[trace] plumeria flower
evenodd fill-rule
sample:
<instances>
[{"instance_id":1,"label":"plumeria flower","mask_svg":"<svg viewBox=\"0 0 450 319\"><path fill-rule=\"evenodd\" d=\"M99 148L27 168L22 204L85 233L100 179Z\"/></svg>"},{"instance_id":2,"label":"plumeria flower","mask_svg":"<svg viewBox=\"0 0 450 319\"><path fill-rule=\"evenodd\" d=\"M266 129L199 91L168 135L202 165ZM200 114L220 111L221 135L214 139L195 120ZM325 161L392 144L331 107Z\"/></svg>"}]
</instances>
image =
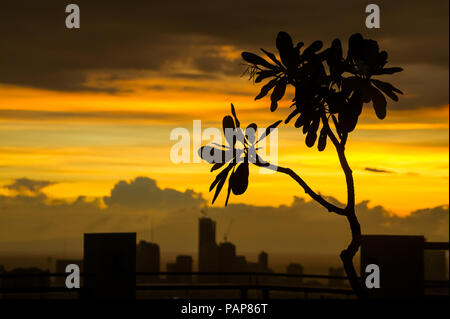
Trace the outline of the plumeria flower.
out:
<instances>
[{"instance_id":1,"label":"plumeria flower","mask_svg":"<svg viewBox=\"0 0 450 319\"><path fill-rule=\"evenodd\" d=\"M261 160L257 154L258 149L257 144L268 135L283 121L279 120L271 125L257 139L257 124L251 123L243 132L242 130L233 104L231 104L231 110L232 116L228 115L224 117L222 122L225 135L225 139L228 145L220 145L216 143L211 143L211 145L202 146L199 150L199 156L208 163L213 164L211 172L224 168L217 174L215 179L210 186L209 190L210 192L215 188L215 192L212 203L214 203L228 178L228 187L225 205L227 205L231 192L235 195L241 195L247 190L249 181L249 163L260 164Z\"/></svg>"}]
</instances>

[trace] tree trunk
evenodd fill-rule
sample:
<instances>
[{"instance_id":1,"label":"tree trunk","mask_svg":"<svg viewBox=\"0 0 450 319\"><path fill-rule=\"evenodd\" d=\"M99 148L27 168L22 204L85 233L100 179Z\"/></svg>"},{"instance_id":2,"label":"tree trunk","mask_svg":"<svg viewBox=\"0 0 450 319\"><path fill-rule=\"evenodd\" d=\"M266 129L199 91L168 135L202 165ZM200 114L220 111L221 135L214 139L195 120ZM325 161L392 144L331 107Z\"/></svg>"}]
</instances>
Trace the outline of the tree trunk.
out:
<instances>
[{"instance_id":1,"label":"tree trunk","mask_svg":"<svg viewBox=\"0 0 450 319\"><path fill-rule=\"evenodd\" d=\"M358 251L361 244L361 232L360 225L358 221L353 207L352 209L349 209L347 217L351 230L352 235L352 239L349 245L346 249L341 252L340 257L343 263L344 268L351 286L356 295L359 299L367 299L367 292L364 288L357 274L353 263L353 259L355 255Z\"/></svg>"}]
</instances>

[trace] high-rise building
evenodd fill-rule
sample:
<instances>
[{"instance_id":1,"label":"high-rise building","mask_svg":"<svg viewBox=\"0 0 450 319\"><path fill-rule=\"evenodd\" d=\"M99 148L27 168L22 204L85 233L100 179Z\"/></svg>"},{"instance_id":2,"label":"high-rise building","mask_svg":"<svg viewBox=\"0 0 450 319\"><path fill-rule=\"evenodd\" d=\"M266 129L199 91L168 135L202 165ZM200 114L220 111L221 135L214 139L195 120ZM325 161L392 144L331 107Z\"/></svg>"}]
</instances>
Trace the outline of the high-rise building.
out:
<instances>
[{"instance_id":1,"label":"high-rise building","mask_svg":"<svg viewBox=\"0 0 450 319\"><path fill-rule=\"evenodd\" d=\"M262 272L268 270L268 254L264 251L262 251L258 256L258 262L260 266Z\"/></svg>"},{"instance_id":2,"label":"high-rise building","mask_svg":"<svg viewBox=\"0 0 450 319\"><path fill-rule=\"evenodd\" d=\"M156 243L152 243L141 240L136 248L136 272L160 272L160 248ZM159 275L154 275L150 276L146 275L137 277L138 282L143 283L154 282L159 280Z\"/></svg>"},{"instance_id":3,"label":"high-rise building","mask_svg":"<svg viewBox=\"0 0 450 319\"><path fill-rule=\"evenodd\" d=\"M236 246L229 242L221 242L218 247L218 272L232 272L236 271L236 264L235 266L236 258ZM222 282L230 282L235 281L235 278L228 275L223 275L218 279Z\"/></svg>"},{"instance_id":4,"label":"high-rise building","mask_svg":"<svg viewBox=\"0 0 450 319\"><path fill-rule=\"evenodd\" d=\"M390 299L394 298L411 299L416 299L423 298L424 294L424 250L425 240L423 236L387 235L362 235L360 273L364 283L369 273L366 273L366 266L370 264L374 264L378 266L380 270L380 289L369 289L369 297L374 298Z\"/></svg>"},{"instance_id":5,"label":"high-rise building","mask_svg":"<svg viewBox=\"0 0 450 319\"><path fill-rule=\"evenodd\" d=\"M448 272L446 253L444 250L424 250L424 272L425 280L439 281L443 281L447 280L447 270Z\"/></svg>"},{"instance_id":6,"label":"high-rise building","mask_svg":"<svg viewBox=\"0 0 450 319\"><path fill-rule=\"evenodd\" d=\"M46 275L50 273L48 269L44 270L34 267L28 268L16 268L5 273L13 276L3 278L2 283L2 288L9 289L13 289L32 288L30 289L39 288L46 288L50 286L50 277ZM22 276L25 274L34 274L37 276Z\"/></svg>"},{"instance_id":7,"label":"high-rise building","mask_svg":"<svg viewBox=\"0 0 450 319\"><path fill-rule=\"evenodd\" d=\"M343 267L329 267L328 271L328 275L331 276L341 277L345 277L345 271ZM330 278L328 281L328 285L331 287L340 287L345 286L346 281L342 279L336 279Z\"/></svg>"},{"instance_id":8,"label":"high-rise building","mask_svg":"<svg viewBox=\"0 0 450 319\"><path fill-rule=\"evenodd\" d=\"M221 272L231 272L235 270L235 265L234 265L236 257L236 249L235 245L229 242L224 242L219 244L218 249L218 263L219 269L217 269Z\"/></svg>"},{"instance_id":9,"label":"high-rise building","mask_svg":"<svg viewBox=\"0 0 450 319\"><path fill-rule=\"evenodd\" d=\"M295 263L290 263L286 268L286 273L292 275L302 275L304 270L303 266L301 264ZM293 284L297 284L299 285L303 283L302 277L287 277L287 282Z\"/></svg>"},{"instance_id":10,"label":"high-rise building","mask_svg":"<svg viewBox=\"0 0 450 319\"><path fill-rule=\"evenodd\" d=\"M174 274L179 273L188 273L192 272L193 265L193 261L192 256L184 255L178 255L176 258L176 262L174 263L168 263L167 266L167 272L174 273ZM192 282L192 276L190 275L168 275L168 278L167 276L169 282L180 282L187 283Z\"/></svg>"},{"instance_id":11,"label":"high-rise building","mask_svg":"<svg viewBox=\"0 0 450 319\"><path fill-rule=\"evenodd\" d=\"M218 247L216 243L216 223L211 219L207 217L201 217L199 220L199 235L198 268L200 272L214 272L218 271Z\"/></svg>"},{"instance_id":12,"label":"high-rise building","mask_svg":"<svg viewBox=\"0 0 450 319\"><path fill-rule=\"evenodd\" d=\"M88 274L84 279L85 284L82 296L89 299L135 299L136 295L136 233L95 233L93 234L84 234L84 271Z\"/></svg>"}]
</instances>

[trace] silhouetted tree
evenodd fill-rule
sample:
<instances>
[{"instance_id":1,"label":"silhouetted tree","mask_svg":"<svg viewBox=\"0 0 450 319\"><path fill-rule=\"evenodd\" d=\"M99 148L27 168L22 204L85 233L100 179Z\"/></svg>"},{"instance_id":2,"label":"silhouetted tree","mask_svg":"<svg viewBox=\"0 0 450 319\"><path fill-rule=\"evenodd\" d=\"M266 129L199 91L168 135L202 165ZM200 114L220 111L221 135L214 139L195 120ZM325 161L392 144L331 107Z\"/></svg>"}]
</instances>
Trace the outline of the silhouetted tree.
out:
<instances>
[{"instance_id":1,"label":"silhouetted tree","mask_svg":"<svg viewBox=\"0 0 450 319\"><path fill-rule=\"evenodd\" d=\"M330 140L335 149L346 180L347 192L347 202L345 207L338 207L317 193L297 174L289 168L272 165L259 157L257 143L279 125L282 121L275 122L260 137L256 136L257 125L252 123L245 130L241 130L234 106L231 106L232 117L228 115L223 118L223 127L228 145L215 144L202 147L199 151L201 157L213 165L211 171L217 170L228 163L211 184L210 191L216 189L213 200L213 204L229 176L228 190L225 204L227 204L231 192L236 195L242 194L248 189L249 163L262 167L266 167L288 175L298 183L309 196L329 211L345 217L348 221L352 236L349 246L341 252L340 257L351 285L358 297L365 297L365 290L356 273L353 263L353 258L359 249L361 242L361 229L355 211L355 194L353 176L345 154L345 148L348 136L356 127L364 103L372 102L376 115L380 119L385 119L387 102L385 95L396 102L402 92L389 83L373 78L378 75L387 75L402 71L399 67L386 68L388 53L380 50L376 41L363 38L361 34L354 34L349 38L347 56L344 56L340 39L335 39L330 47L321 51L324 44L320 41L315 41L309 46L303 49L303 41L294 46L291 36L281 31L276 38L276 46L279 52L280 60L271 52L261 49L268 59L249 52L243 52L242 57L248 64L248 73L255 83L269 80L261 89L255 100L263 98L272 90L270 110L274 112L284 95L288 85L293 85L295 92L291 107L292 111L283 122L288 123L295 120L294 126L300 129L305 136L305 143L309 148L317 144L318 151L323 151Z\"/></svg>"}]
</instances>

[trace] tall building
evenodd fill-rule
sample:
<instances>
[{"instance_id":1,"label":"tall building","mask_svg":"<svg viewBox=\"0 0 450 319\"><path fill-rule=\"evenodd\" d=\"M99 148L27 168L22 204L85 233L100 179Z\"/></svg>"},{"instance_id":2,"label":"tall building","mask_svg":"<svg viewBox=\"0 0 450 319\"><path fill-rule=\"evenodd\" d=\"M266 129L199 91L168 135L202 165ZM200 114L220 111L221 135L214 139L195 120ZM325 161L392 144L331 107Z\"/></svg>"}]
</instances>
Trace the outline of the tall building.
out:
<instances>
[{"instance_id":1,"label":"tall building","mask_svg":"<svg viewBox=\"0 0 450 319\"><path fill-rule=\"evenodd\" d=\"M18 289L29 288L33 289L38 288L46 288L50 286L50 277L45 275L50 274L49 270L42 270L38 268L34 267L28 268L16 268L12 270L4 273L14 276L3 278L2 283L2 288L9 289ZM34 274L38 276L22 276L25 274Z\"/></svg>"},{"instance_id":2,"label":"tall building","mask_svg":"<svg viewBox=\"0 0 450 319\"><path fill-rule=\"evenodd\" d=\"M368 275L365 271L367 265L372 264L376 264L380 270L380 289L369 289L369 297L373 298L392 299L398 298L405 299L416 299L423 298L424 294L424 250L425 240L423 236L385 235L362 235L360 271L363 283Z\"/></svg>"},{"instance_id":3,"label":"tall building","mask_svg":"<svg viewBox=\"0 0 450 319\"><path fill-rule=\"evenodd\" d=\"M218 249L218 272L232 272L236 271L236 264L235 266L236 258L236 246L229 242L224 242L219 244ZM219 278L220 282L229 282L236 281L236 278L232 277L228 275L226 276L224 275Z\"/></svg>"},{"instance_id":4,"label":"tall building","mask_svg":"<svg viewBox=\"0 0 450 319\"><path fill-rule=\"evenodd\" d=\"M448 272L446 253L444 250L424 250L424 272L425 280L439 281L443 281L447 280L447 270Z\"/></svg>"},{"instance_id":5,"label":"tall building","mask_svg":"<svg viewBox=\"0 0 450 319\"><path fill-rule=\"evenodd\" d=\"M304 270L303 266L301 264L295 263L290 263L286 268L286 273L292 275L302 275ZM301 285L303 281L302 278L303 277L287 277L287 279L288 283Z\"/></svg>"},{"instance_id":6,"label":"tall building","mask_svg":"<svg viewBox=\"0 0 450 319\"><path fill-rule=\"evenodd\" d=\"M264 251L262 251L258 256L258 262L261 268L261 271L265 271L268 270L268 254Z\"/></svg>"},{"instance_id":7,"label":"tall building","mask_svg":"<svg viewBox=\"0 0 450 319\"><path fill-rule=\"evenodd\" d=\"M1 265L0 266L0 275L4 274L6 272L5 268ZM0 288L2 288L2 277L0 277Z\"/></svg>"},{"instance_id":8,"label":"tall building","mask_svg":"<svg viewBox=\"0 0 450 319\"><path fill-rule=\"evenodd\" d=\"M207 217L200 217L199 220L199 246L198 255L198 268L200 272L218 272L218 247L216 243L216 223L211 219Z\"/></svg>"},{"instance_id":9,"label":"tall building","mask_svg":"<svg viewBox=\"0 0 450 319\"><path fill-rule=\"evenodd\" d=\"M160 248L156 243L152 243L141 240L138 244L136 248L136 272L160 272ZM159 275L154 275L150 276L149 275L136 277L139 283L143 283L154 282L159 280Z\"/></svg>"},{"instance_id":10,"label":"tall building","mask_svg":"<svg viewBox=\"0 0 450 319\"><path fill-rule=\"evenodd\" d=\"M184 255L177 255L175 263L167 263L167 272L174 273L174 274L179 273L188 273L192 272L193 265L193 261L192 256ZM188 283L192 282L192 275L168 275L167 277L169 282L177 282Z\"/></svg>"},{"instance_id":11,"label":"tall building","mask_svg":"<svg viewBox=\"0 0 450 319\"><path fill-rule=\"evenodd\" d=\"M218 267L220 272L231 272L235 270L235 265L234 265L236 257L236 249L235 245L229 242L224 242L219 244L218 249Z\"/></svg>"},{"instance_id":12,"label":"tall building","mask_svg":"<svg viewBox=\"0 0 450 319\"><path fill-rule=\"evenodd\" d=\"M345 271L343 267L329 267L328 271L328 275L330 276L345 277ZM330 278L328 281L328 285L331 287L340 287L345 286L346 281L342 279L336 279Z\"/></svg>"},{"instance_id":13,"label":"tall building","mask_svg":"<svg viewBox=\"0 0 450 319\"><path fill-rule=\"evenodd\" d=\"M92 234L84 234L84 270L87 274L84 280L85 283L82 297L90 299L135 299L136 295L136 233L94 233Z\"/></svg>"}]
</instances>

